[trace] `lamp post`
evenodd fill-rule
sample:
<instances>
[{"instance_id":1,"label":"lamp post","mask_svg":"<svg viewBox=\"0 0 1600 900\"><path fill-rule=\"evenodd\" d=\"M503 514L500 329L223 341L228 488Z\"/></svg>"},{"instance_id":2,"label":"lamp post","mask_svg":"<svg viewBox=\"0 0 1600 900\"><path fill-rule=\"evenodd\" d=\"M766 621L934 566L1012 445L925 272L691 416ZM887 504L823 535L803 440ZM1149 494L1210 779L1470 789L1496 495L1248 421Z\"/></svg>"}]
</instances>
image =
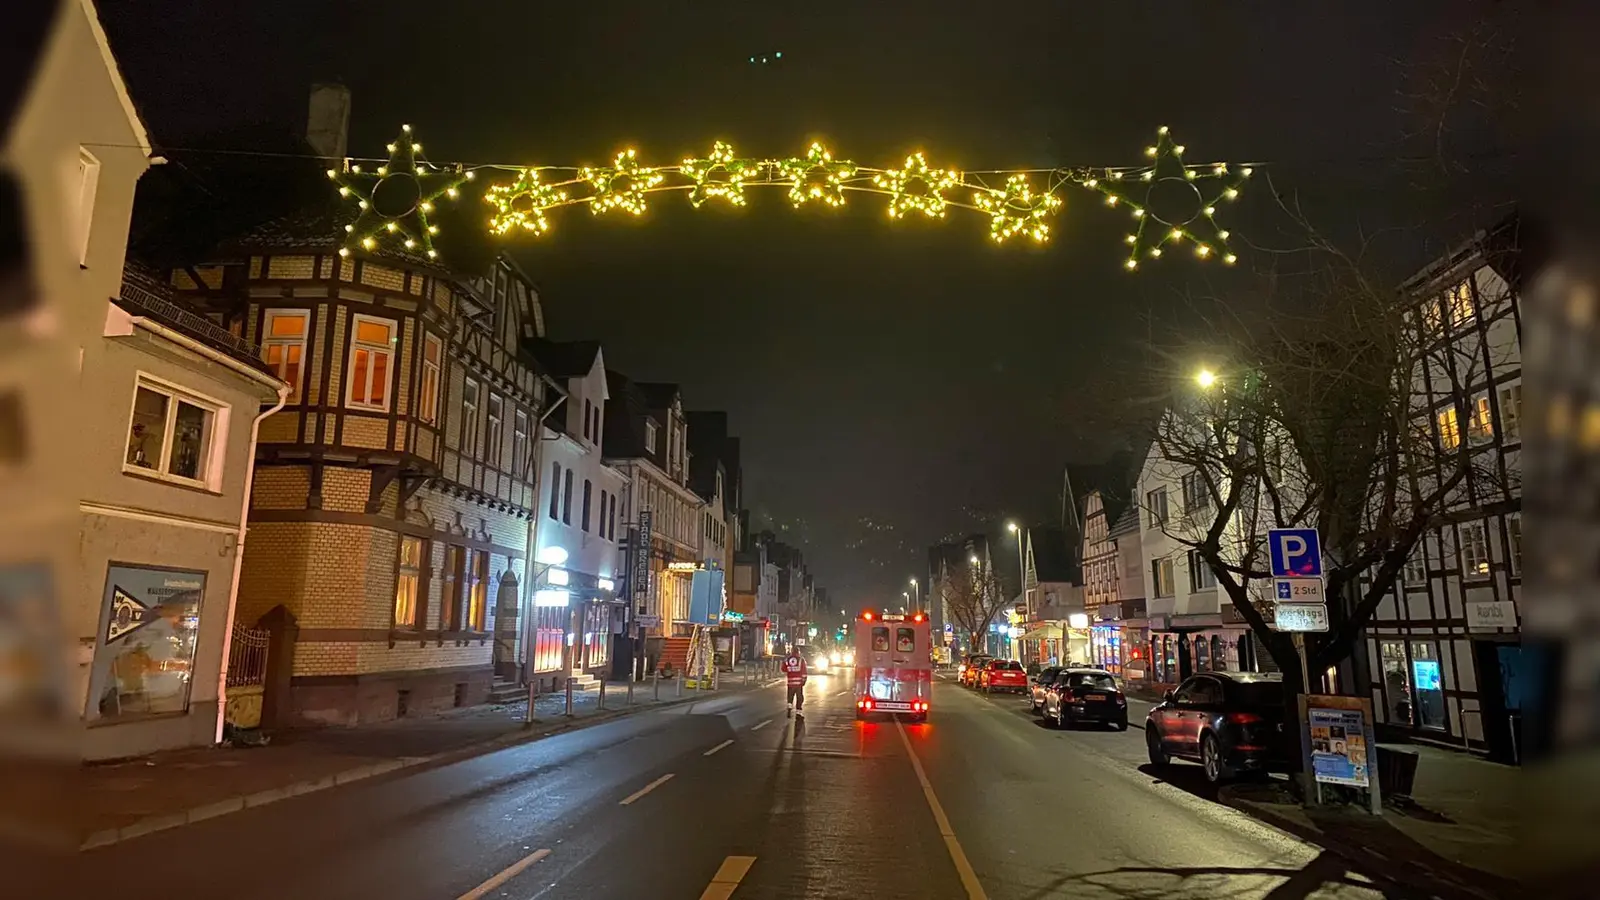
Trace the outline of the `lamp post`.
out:
<instances>
[{"instance_id":1,"label":"lamp post","mask_svg":"<svg viewBox=\"0 0 1600 900\"><path fill-rule=\"evenodd\" d=\"M909 579L909 583L912 588L913 611L921 611L920 588L920 583L914 576Z\"/></svg>"},{"instance_id":2,"label":"lamp post","mask_svg":"<svg viewBox=\"0 0 1600 900\"><path fill-rule=\"evenodd\" d=\"M1023 546L1023 529L1014 522L1007 522L1007 529L1016 535L1019 564L1019 590L1031 621L1033 612L1026 590L1026 561Z\"/></svg>"}]
</instances>

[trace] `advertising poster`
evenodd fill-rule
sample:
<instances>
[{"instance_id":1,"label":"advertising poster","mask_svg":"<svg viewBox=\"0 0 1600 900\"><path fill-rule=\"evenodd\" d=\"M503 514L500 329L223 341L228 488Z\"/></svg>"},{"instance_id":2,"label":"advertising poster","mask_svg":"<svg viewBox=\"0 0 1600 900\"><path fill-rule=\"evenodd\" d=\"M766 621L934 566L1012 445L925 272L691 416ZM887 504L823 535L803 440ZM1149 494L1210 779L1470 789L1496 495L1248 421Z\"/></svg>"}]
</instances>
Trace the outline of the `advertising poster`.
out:
<instances>
[{"instance_id":1,"label":"advertising poster","mask_svg":"<svg viewBox=\"0 0 1600 900\"><path fill-rule=\"evenodd\" d=\"M1368 760L1364 716L1361 710L1319 708L1314 706L1308 709L1313 771L1318 782L1365 788L1369 786Z\"/></svg>"},{"instance_id":2,"label":"advertising poster","mask_svg":"<svg viewBox=\"0 0 1600 900\"><path fill-rule=\"evenodd\" d=\"M100 628L91 674L88 716L92 719L110 719L128 716L180 713L188 708L201 604L206 580L206 573L119 564L109 565Z\"/></svg>"}]
</instances>

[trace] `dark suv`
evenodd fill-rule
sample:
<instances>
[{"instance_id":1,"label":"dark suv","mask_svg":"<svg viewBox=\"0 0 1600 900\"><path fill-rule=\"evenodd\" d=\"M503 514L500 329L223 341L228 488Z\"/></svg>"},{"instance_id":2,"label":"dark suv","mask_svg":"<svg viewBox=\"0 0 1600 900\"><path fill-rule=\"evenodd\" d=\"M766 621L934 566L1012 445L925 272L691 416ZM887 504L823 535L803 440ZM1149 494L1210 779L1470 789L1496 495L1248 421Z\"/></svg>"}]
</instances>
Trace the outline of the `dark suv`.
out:
<instances>
[{"instance_id":1,"label":"dark suv","mask_svg":"<svg viewBox=\"0 0 1600 900\"><path fill-rule=\"evenodd\" d=\"M1286 765L1285 700L1280 673L1212 672L1191 676L1149 712L1145 729L1148 756L1152 765L1167 765L1173 757L1201 762L1208 780L1218 784L1246 771L1281 771Z\"/></svg>"}]
</instances>

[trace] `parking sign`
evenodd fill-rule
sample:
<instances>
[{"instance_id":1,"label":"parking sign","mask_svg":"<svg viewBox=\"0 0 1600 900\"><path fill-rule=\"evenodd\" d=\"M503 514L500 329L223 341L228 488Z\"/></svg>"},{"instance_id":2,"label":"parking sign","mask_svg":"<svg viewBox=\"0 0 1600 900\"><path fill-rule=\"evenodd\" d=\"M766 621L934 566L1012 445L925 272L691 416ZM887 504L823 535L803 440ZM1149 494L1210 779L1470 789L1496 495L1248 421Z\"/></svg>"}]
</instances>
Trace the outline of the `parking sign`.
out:
<instances>
[{"instance_id":1,"label":"parking sign","mask_svg":"<svg viewBox=\"0 0 1600 900\"><path fill-rule=\"evenodd\" d=\"M1320 578L1323 574L1319 535L1315 528L1301 529L1270 529L1268 536L1271 573L1278 578Z\"/></svg>"}]
</instances>

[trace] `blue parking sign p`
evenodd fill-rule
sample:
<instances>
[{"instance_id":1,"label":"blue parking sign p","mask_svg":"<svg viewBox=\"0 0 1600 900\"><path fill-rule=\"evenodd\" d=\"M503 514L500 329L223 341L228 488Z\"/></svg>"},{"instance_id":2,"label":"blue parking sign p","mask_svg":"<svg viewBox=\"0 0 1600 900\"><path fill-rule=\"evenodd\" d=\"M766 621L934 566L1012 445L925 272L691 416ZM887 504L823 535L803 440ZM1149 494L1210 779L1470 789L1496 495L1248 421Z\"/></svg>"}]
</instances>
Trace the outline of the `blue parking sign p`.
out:
<instances>
[{"instance_id":1,"label":"blue parking sign p","mask_svg":"<svg viewBox=\"0 0 1600 900\"><path fill-rule=\"evenodd\" d=\"M1272 574L1276 577L1321 577L1323 573L1319 535L1315 528L1300 529L1271 529L1268 535L1269 551Z\"/></svg>"}]
</instances>

